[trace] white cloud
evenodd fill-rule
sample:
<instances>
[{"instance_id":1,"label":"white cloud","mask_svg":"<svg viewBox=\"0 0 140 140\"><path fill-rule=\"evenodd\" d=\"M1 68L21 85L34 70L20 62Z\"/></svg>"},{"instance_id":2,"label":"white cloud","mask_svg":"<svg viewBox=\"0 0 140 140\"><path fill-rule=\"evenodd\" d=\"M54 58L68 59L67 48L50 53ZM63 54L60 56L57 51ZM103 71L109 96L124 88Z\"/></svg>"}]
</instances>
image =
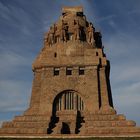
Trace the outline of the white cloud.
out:
<instances>
[{"instance_id":1,"label":"white cloud","mask_svg":"<svg viewBox=\"0 0 140 140\"><path fill-rule=\"evenodd\" d=\"M3 111L17 111L26 110L24 109L28 107L27 106L31 93L31 83L27 82L27 81L11 80L1 80L0 83L0 91L1 89L0 95L1 99L0 97L0 109L1 113Z\"/></svg>"},{"instance_id":2,"label":"white cloud","mask_svg":"<svg viewBox=\"0 0 140 140\"><path fill-rule=\"evenodd\" d=\"M105 50L108 57L111 63L111 81L114 87L118 85L119 83L119 86L123 86L124 84L128 84L134 82L138 82L140 81L139 76L140 78L140 61L139 63L140 58L139 53L140 49L139 47L140 41L136 39L137 38L129 35L122 35L121 33L117 33L119 34L110 37L108 41L107 39L105 42Z\"/></svg>"},{"instance_id":3,"label":"white cloud","mask_svg":"<svg viewBox=\"0 0 140 140\"><path fill-rule=\"evenodd\" d=\"M31 70L31 58L28 56L23 56L14 52L8 51L6 52L1 52L0 55L0 71L1 69L0 76L1 76L0 83L0 111L13 111L24 110L27 106L28 99L31 94L31 86L32 82L30 81L33 79L29 79L32 77L23 76L27 73L21 73L22 69L26 69L29 67ZM12 77L14 78L9 78Z\"/></svg>"},{"instance_id":4,"label":"white cloud","mask_svg":"<svg viewBox=\"0 0 140 140\"><path fill-rule=\"evenodd\" d=\"M140 105L140 82L136 82L138 83L128 84L125 86L121 86L117 88L114 87L113 92L114 105L117 110L117 112L122 114L126 115L127 119L136 121L137 125L140 125L140 118L139 120L140 114L140 107L139 109Z\"/></svg>"},{"instance_id":5,"label":"white cloud","mask_svg":"<svg viewBox=\"0 0 140 140\"><path fill-rule=\"evenodd\" d=\"M114 95L116 99L117 104L119 104L121 106L129 107L129 106L137 104L140 104L140 82L136 83L130 84L129 85L123 86L119 88L114 89L115 94Z\"/></svg>"},{"instance_id":6,"label":"white cloud","mask_svg":"<svg viewBox=\"0 0 140 140\"><path fill-rule=\"evenodd\" d=\"M0 75L4 76L5 75L7 77L6 75L9 74L11 74L17 71L20 71L21 70L21 66L22 68L25 67L31 67L32 62L30 61L32 61L29 55L28 57L26 54L22 56L22 55L12 52L8 51L6 52L4 52L0 53L0 68L1 72Z\"/></svg>"},{"instance_id":7,"label":"white cloud","mask_svg":"<svg viewBox=\"0 0 140 140\"><path fill-rule=\"evenodd\" d=\"M0 2L0 10L1 12L0 16L5 19L8 20L9 20L9 16L10 12L7 6L6 6Z\"/></svg>"},{"instance_id":8,"label":"white cloud","mask_svg":"<svg viewBox=\"0 0 140 140\"><path fill-rule=\"evenodd\" d=\"M140 10L138 9L134 9L128 12L129 15L134 14L140 14Z\"/></svg>"},{"instance_id":9,"label":"white cloud","mask_svg":"<svg viewBox=\"0 0 140 140\"><path fill-rule=\"evenodd\" d=\"M113 69L112 67L112 72L111 72L113 80L115 80L116 83L128 82L131 81L129 82L134 81L140 81L139 76L140 78L140 65L134 64L130 65L132 64L128 62L128 63L123 65L123 64L118 65L120 64L114 65Z\"/></svg>"},{"instance_id":10,"label":"white cloud","mask_svg":"<svg viewBox=\"0 0 140 140\"><path fill-rule=\"evenodd\" d=\"M16 53L7 51L8 52L4 52L0 54L0 63L2 64L3 62L3 67L10 65L16 67L14 66L20 65L24 66L29 65L29 62L27 57L26 56L22 56Z\"/></svg>"},{"instance_id":11,"label":"white cloud","mask_svg":"<svg viewBox=\"0 0 140 140\"><path fill-rule=\"evenodd\" d=\"M98 22L109 21L116 17L116 15L115 14L111 14L113 15L109 15L104 17L98 17L97 23Z\"/></svg>"}]
</instances>

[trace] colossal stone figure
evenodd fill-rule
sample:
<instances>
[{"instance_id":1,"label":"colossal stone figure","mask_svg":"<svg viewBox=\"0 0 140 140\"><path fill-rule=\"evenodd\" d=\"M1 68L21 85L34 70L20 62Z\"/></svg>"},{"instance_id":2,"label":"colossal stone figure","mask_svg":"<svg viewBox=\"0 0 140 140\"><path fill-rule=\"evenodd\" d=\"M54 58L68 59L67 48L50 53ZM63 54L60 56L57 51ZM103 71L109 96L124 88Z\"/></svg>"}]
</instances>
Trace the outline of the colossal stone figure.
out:
<instances>
[{"instance_id":1,"label":"colossal stone figure","mask_svg":"<svg viewBox=\"0 0 140 140\"><path fill-rule=\"evenodd\" d=\"M47 43L48 43L49 37L49 33L45 33L44 42Z\"/></svg>"},{"instance_id":2,"label":"colossal stone figure","mask_svg":"<svg viewBox=\"0 0 140 140\"><path fill-rule=\"evenodd\" d=\"M74 40L80 40L80 28L79 21L78 20L74 20L75 25L74 28Z\"/></svg>"},{"instance_id":3,"label":"colossal stone figure","mask_svg":"<svg viewBox=\"0 0 140 140\"><path fill-rule=\"evenodd\" d=\"M89 44L93 45L95 41L94 40L94 35L95 29L92 24L93 23L90 23L87 29L88 35L87 40Z\"/></svg>"},{"instance_id":4,"label":"colossal stone figure","mask_svg":"<svg viewBox=\"0 0 140 140\"><path fill-rule=\"evenodd\" d=\"M66 32L67 28L64 22L64 20L62 20L61 31L61 36L60 36L62 41L67 41L67 39Z\"/></svg>"},{"instance_id":5,"label":"colossal stone figure","mask_svg":"<svg viewBox=\"0 0 140 140\"><path fill-rule=\"evenodd\" d=\"M52 27L51 25L48 35L48 44L51 45L55 43L55 29L56 31L55 23Z\"/></svg>"}]
</instances>

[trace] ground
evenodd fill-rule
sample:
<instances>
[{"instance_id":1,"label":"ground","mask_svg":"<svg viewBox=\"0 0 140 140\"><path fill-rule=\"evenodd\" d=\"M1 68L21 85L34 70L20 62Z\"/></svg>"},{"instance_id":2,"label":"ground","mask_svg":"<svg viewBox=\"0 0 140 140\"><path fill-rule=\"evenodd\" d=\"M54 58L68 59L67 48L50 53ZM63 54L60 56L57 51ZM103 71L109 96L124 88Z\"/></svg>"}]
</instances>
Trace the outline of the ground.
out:
<instances>
[{"instance_id":1,"label":"ground","mask_svg":"<svg viewBox=\"0 0 140 140\"><path fill-rule=\"evenodd\" d=\"M138 138L135 137L136 138L133 137L126 137L128 138L124 137L120 137L116 138L114 137L110 138L106 137L107 138L70 138L68 139L71 140L140 140L140 137L136 137ZM0 138L0 140L19 140L17 139L22 140L29 140L27 139L31 140L33 139L34 140L61 140L61 138ZM68 138L62 138L62 140L67 140Z\"/></svg>"}]
</instances>

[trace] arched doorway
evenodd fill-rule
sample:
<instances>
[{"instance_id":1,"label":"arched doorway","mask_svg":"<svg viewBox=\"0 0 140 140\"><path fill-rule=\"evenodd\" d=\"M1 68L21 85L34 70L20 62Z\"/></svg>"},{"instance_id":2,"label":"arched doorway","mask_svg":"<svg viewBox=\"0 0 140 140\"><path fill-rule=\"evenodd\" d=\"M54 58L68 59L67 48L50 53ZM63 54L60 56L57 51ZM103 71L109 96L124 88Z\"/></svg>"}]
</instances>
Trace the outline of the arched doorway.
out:
<instances>
[{"instance_id":1,"label":"arched doorway","mask_svg":"<svg viewBox=\"0 0 140 140\"><path fill-rule=\"evenodd\" d=\"M53 105L53 109L54 113L58 111L71 110L75 110L80 111L84 110L84 103L82 97L78 94L79 93L73 90L66 90L57 95L54 101Z\"/></svg>"},{"instance_id":2,"label":"arched doorway","mask_svg":"<svg viewBox=\"0 0 140 140\"><path fill-rule=\"evenodd\" d=\"M50 128L51 132L50 130L51 133L64 134L73 134L77 133L80 127L81 127L82 117L80 115L81 113L84 109L85 108L83 99L82 98L79 93L73 90L65 90L57 95L54 100L53 105L52 119L50 125L54 127Z\"/></svg>"}]
</instances>

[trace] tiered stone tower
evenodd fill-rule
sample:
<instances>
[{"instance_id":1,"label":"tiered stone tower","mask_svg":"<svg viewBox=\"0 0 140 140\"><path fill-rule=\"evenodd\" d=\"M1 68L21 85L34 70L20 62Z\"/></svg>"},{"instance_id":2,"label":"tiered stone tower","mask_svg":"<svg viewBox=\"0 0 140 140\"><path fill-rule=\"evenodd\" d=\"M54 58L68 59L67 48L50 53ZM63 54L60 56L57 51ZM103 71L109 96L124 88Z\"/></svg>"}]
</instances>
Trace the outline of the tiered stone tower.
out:
<instances>
[{"instance_id":1,"label":"tiered stone tower","mask_svg":"<svg viewBox=\"0 0 140 140\"><path fill-rule=\"evenodd\" d=\"M29 107L22 116L17 116L10 122L4 122L0 131L0 135L59 135L63 134L74 135L89 135L100 136L104 135L108 136L123 135L140 135L140 128L135 127L135 122L126 120L125 115L117 115L113 107L109 77L110 67L109 63L103 51L101 36L100 32L95 31L93 24L87 21L83 11L82 7L64 7L62 10L62 14L57 22L50 27L49 31L45 35L43 48L34 62L32 66L34 76L30 106Z\"/></svg>"}]
</instances>

